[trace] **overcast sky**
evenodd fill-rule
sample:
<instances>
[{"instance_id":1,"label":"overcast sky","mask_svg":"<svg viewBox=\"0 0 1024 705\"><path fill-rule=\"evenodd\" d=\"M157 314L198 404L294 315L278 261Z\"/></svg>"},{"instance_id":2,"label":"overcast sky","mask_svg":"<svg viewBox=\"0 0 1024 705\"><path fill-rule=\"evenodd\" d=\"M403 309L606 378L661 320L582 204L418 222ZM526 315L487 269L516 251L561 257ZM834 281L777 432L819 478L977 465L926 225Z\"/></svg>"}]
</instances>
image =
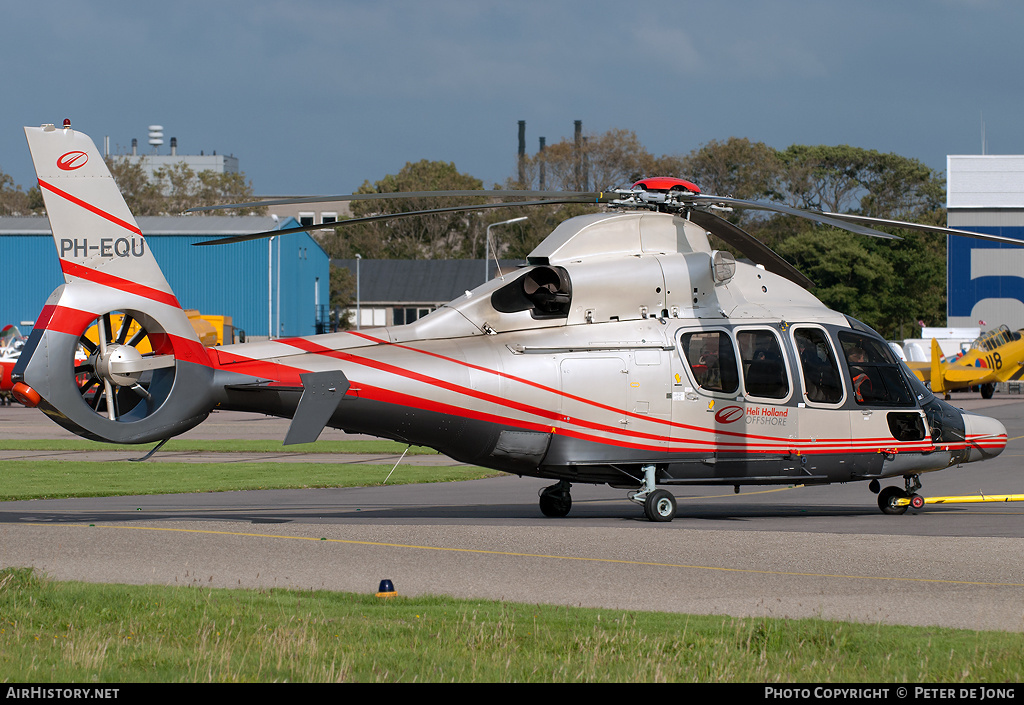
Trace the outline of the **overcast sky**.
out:
<instances>
[{"instance_id":1,"label":"overcast sky","mask_svg":"<svg viewBox=\"0 0 1024 705\"><path fill-rule=\"evenodd\" d=\"M234 154L258 194L345 194L419 159L450 161L490 186L515 174L518 120L526 120L528 151L535 152L540 135L550 144L571 136L576 118L592 135L614 128L632 129L653 154L686 154L711 140L744 137L782 149L792 144L846 144L913 157L944 173L947 154L981 154L983 122L988 154L1024 154L1024 40L1024 3L1017 0L827 0L612 2L437 0L356 2L320 0L176 0L167 3L76 0L0 1L0 64L3 68L0 108L0 167L25 188L36 184L21 126L60 122L66 117L100 144L109 135L112 151L128 151L133 137L147 151L147 125L161 123L182 154Z\"/></svg>"}]
</instances>

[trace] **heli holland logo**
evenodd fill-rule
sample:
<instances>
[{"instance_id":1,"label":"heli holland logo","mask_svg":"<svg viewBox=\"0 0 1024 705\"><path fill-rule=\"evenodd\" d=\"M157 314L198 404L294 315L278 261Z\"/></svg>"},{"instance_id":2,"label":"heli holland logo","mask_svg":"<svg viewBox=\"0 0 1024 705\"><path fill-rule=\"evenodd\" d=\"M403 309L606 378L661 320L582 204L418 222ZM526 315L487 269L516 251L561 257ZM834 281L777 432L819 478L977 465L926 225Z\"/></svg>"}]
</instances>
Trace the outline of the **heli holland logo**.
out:
<instances>
[{"instance_id":1,"label":"heli holland logo","mask_svg":"<svg viewBox=\"0 0 1024 705\"><path fill-rule=\"evenodd\" d=\"M727 406L715 413L715 421L722 424L733 423L740 420L744 417L744 409L738 406Z\"/></svg>"},{"instance_id":2,"label":"heli holland logo","mask_svg":"<svg viewBox=\"0 0 1024 705\"><path fill-rule=\"evenodd\" d=\"M84 166L87 162L89 158L87 153L83 151L70 151L60 156L56 163L57 167L64 171L70 171L78 169Z\"/></svg>"}]
</instances>

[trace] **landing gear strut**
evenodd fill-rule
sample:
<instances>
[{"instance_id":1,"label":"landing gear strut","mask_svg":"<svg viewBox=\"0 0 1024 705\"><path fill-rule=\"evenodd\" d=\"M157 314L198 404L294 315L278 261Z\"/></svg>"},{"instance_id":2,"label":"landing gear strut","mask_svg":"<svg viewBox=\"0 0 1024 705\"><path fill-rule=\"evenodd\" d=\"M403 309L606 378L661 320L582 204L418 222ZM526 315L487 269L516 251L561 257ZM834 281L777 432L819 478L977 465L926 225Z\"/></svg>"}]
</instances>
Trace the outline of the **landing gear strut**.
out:
<instances>
[{"instance_id":1,"label":"landing gear strut","mask_svg":"<svg viewBox=\"0 0 1024 705\"><path fill-rule=\"evenodd\" d=\"M883 514L900 515L905 513L910 506L919 509L924 506L924 498L916 493L922 486L918 475L906 475L905 480L905 489L901 489L895 486L887 486L878 493L878 505ZM911 504L896 504L899 499L909 499Z\"/></svg>"},{"instance_id":2,"label":"landing gear strut","mask_svg":"<svg viewBox=\"0 0 1024 705\"><path fill-rule=\"evenodd\" d=\"M644 479L640 490L630 495L629 500L643 505L646 517L652 522L669 522L673 520L676 514L677 504L674 496L666 490L657 489L655 479L656 467L652 465L644 466Z\"/></svg>"},{"instance_id":3,"label":"landing gear strut","mask_svg":"<svg viewBox=\"0 0 1024 705\"><path fill-rule=\"evenodd\" d=\"M555 484L544 488L539 493L539 505L542 512L545 516L552 517L565 517L570 511L572 504L571 494L570 493L571 485L567 480L562 480Z\"/></svg>"}]
</instances>

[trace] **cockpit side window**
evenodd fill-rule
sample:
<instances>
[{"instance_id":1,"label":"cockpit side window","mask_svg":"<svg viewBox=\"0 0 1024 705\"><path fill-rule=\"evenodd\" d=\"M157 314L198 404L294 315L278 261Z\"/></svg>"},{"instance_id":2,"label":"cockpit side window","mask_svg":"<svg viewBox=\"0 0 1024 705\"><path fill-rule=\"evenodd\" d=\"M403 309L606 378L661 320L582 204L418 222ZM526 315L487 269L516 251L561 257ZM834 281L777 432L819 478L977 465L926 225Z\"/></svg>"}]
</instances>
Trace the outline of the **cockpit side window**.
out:
<instances>
[{"instance_id":1,"label":"cockpit side window","mask_svg":"<svg viewBox=\"0 0 1024 705\"><path fill-rule=\"evenodd\" d=\"M743 372L745 393L750 396L784 400L789 394L789 380L779 340L771 330L740 330L736 335L740 352Z\"/></svg>"},{"instance_id":2,"label":"cockpit side window","mask_svg":"<svg viewBox=\"0 0 1024 705\"><path fill-rule=\"evenodd\" d=\"M804 384L805 393L807 400L814 403L836 404L843 400L843 387L837 362L826 332L818 328L796 328L793 335L799 355Z\"/></svg>"},{"instance_id":3,"label":"cockpit side window","mask_svg":"<svg viewBox=\"0 0 1024 705\"><path fill-rule=\"evenodd\" d=\"M730 337L725 331L700 331L683 334L680 339L680 345L683 356L689 366L694 379L702 389L713 392L734 393L738 391L739 382L735 350Z\"/></svg>"},{"instance_id":4,"label":"cockpit side window","mask_svg":"<svg viewBox=\"0 0 1024 705\"><path fill-rule=\"evenodd\" d=\"M888 345L882 340L857 333L840 332L839 337L851 379L853 396L857 404L866 405L905 406L914 404L914 399L903 375L899 364Z\"/></svg>"}]
</instances>

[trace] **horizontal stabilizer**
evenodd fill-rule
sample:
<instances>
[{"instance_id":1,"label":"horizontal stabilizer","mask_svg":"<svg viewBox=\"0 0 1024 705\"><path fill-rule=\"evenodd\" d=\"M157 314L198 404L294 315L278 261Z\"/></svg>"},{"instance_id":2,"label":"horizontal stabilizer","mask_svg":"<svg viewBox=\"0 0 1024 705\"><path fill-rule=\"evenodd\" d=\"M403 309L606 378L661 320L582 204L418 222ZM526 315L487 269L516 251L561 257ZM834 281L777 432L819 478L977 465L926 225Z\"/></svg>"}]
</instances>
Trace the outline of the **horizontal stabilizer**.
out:
<instances>
[{"instance_id":1,"label":"horizontal stabilizer","mask_svg":"<svg viewBox=\"0 0 1024 705\"><path fill-rule=\"evenodd\" d=\"M321 372L300 374L303 387L303 392L284 441L284 445L315 442L344 397L350 385L349 381L340 369Z\"/></svg>"},{"instance_id":2,"label":"horizontal stabilizer","mask_svg":"<svg viewBox=\"0 0 1024 705\"><path fill-rule=\"evenodd\" d=\"M952 367L948 368L943 372L943 376L946 382L958 384L977 384L990 378L993 376L994 370L988 368L974 367Z\"/></svg>"}]
</instances>

